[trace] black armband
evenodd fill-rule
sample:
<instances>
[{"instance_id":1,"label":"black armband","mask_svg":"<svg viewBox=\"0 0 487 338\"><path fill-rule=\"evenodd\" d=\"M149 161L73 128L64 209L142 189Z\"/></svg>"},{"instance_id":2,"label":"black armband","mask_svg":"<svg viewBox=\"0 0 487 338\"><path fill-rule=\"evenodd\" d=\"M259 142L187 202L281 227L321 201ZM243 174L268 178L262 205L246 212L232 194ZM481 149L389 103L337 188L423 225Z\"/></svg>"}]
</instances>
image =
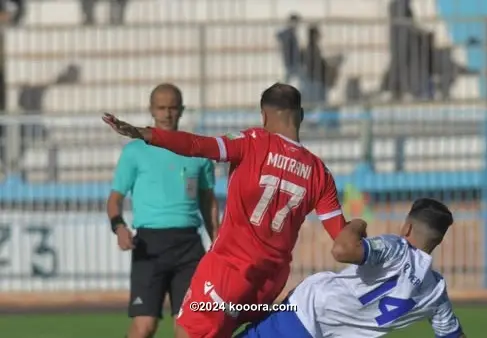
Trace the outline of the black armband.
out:
<instances>
[{"instance_id":1,"label":"black armband","mask_svg":"<svg viewBox=\"0 0 487 338\"><path fill-rule=\"evenodd\" d=\"M115 216L110 219L112 231L114 233L116 233L117 227L121 224L126 225L126 224L122 216L120 215L116 215L118 216Z\"/></svg>"}]
</instances>

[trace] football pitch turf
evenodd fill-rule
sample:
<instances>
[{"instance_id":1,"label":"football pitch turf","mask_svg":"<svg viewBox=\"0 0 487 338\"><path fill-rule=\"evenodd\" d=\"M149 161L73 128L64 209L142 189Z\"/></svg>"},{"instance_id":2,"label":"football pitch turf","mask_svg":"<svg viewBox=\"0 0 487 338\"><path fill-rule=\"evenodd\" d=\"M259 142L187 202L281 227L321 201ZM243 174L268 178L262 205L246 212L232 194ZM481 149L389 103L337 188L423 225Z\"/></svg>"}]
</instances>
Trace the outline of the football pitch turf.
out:
<instances>
[{"instance_id":1,"label":"football pitch turf","mask_svg":"<svg viewBox=\"0 0 487 338\"><path fill-rule=\"evenodd\" d=\"M123 338L129 321L123 312L116 313L72 314L4 315L0 316L0 337L11 338ZM457 306L456 310L466 334L470 338L483 338L487 337L483 325L487 318L487 305L485 306ZM434 337L428 323L423 322L387 336L393 338L404 338L408 337L421 338ZM172 338L172 321L164 320L161 324L157 338Z\"/></svg>"}]
</instances>

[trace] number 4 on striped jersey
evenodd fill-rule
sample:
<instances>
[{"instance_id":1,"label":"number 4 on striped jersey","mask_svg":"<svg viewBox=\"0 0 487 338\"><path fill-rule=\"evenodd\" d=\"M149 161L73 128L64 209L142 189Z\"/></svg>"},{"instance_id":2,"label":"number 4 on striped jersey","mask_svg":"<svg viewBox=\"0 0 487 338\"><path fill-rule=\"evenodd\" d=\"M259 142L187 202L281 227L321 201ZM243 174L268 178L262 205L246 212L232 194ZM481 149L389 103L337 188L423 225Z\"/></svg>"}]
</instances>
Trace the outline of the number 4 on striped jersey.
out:
<instances>
[{"instance_id":1,"label":"number 4 on striped jersey","mask_svg":"<svg viewBox=\"0 0 487 338\"><path fill-rule=\"evenodd\" d=\"M272 175L262 175L260 179L260 186L264 187L264 191L251 216L250 220L253 225L260 226L264 214L267 210L273 198L278 190L291 196L289 200L275 215L272 222L271 229L275 232L281 232L285 218L291 210L298 207L301 203L306 193L306 189L303 187L285 180L281 180L277 177Z\"/></svg>"}]
</instances>

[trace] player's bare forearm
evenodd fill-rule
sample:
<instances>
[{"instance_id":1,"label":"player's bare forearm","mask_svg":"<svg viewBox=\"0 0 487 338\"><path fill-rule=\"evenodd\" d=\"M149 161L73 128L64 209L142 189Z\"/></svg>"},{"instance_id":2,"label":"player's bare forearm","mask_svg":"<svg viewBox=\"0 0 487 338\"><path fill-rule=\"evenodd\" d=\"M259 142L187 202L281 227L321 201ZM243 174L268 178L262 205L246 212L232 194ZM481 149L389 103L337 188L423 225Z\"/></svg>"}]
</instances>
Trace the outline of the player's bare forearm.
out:
<instances>
[{"instance_id":1,"label":"player's bare forearm","mask_svg":"<svg viewBox=\"0 0 487 338\"><path fill-rule=\"evenodd\" d=\"M155 146L164 148L182 156L207 158L213 160L220 160L220 151L216 138L203 136L181 131L172 131L153 128L140 128L140 131L143 136L145 141ZM147 129L151 132L149 136Z\"/></svg>"},{"instance_id":2,"label":"player's bare forearm","mask_svg":"<svg viewBox=\"0 0 487 338\"><path fill-rule=\"evenodd\" d=\"M148 143L151 143L152 137L152 130L151 128L147 128L137 127L137 131L139 132L143 139L144 140Z\"/></svg>"},{"instance_id":3,"label":"player's bare forearm","mask_svg":"<svg viewBox=\"0 0 487 338\"><path fill-rule=\"evenodd\" d=\"M109 219L112 219L117 216L121 216L122 215L123 207L124 196L116 191L112 191L109 196L108 200L107 201L107 214ZM120 226L125 226L124 224L120 224Z\"/></svg>"},{"instance_id":4,"label":"player's bare forearm","mask_svg":"<svg viewBox=\"0 0 487 338\"><path fill-rule=\"evenodd\" d=\"M219 212L218 201L212 189L207 190L201 190L199 199L200 203L200 211L202 215L208 234L213 241L214 238L219 226Z\"/></svg>"},{"instance_id":5,"label":"player's bare forearm","mask_svg":"<svg viewBox=\"0 0 487 338\"><path fill-rule=\"evenodd\" d=\"M338 235L335 240L332 250L333 257L339 262L344 263L359 264L363 262L364 256L365 254L362 242L362 238L366 237L366 229L367 225L366 222L360 219L355 219L350 221Z\"/></svg>"}]
</instances>

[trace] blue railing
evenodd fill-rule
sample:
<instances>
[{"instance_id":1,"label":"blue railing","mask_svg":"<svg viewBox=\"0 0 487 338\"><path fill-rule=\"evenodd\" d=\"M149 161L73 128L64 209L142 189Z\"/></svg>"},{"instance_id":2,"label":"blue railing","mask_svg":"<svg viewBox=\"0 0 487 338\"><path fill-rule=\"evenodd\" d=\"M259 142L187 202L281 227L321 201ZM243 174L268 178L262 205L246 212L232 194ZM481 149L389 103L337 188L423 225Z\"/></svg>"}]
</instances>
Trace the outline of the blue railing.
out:
<instances>
[{"instance_id":1,"label":"blue railing","mask_svg":"<svg viewBox=\"0 0 487 338\"><path fill-rule=\"evenodd\" d=\"M471 191L483 189L486 175L484 171L468 172L421 172L375 173L366 165L360 165L351 175L335 175L338 191L342 193L347 183L352 183L359 191L370 193L395 193L414 192L433 193L437 191ZM110 190L110 182L69 183L31 183L23 181L19 176L10 176L0 184L0 202L9 203L34 202L86 202L106 199ZM220 199L225 199L227 191L227 177L218 178L216 183L215 192Z\"/></svg>"}]
</instances>

